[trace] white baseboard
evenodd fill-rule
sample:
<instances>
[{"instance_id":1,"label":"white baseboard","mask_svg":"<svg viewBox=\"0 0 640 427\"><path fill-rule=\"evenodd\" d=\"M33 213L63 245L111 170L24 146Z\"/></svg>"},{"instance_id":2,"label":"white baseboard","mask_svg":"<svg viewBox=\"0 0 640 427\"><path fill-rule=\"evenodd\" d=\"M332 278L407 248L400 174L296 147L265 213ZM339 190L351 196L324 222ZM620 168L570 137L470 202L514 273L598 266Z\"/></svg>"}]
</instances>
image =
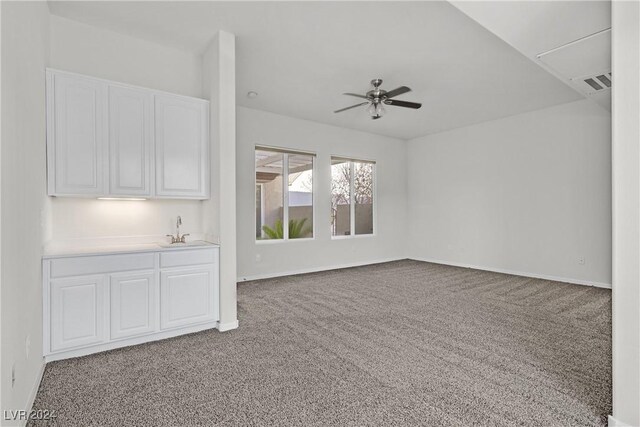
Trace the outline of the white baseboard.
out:
<instances>
[{"instance_id":1,"label":"white baseboard","mask_svg":"<svg viewBox=\"0 0 640 427\"><path fill-rule=\"evenodd\" d=\"M315 267L304 269L273 273L267 273L252 275L238 277L237 281L239 282L264 279L310 273L355 267L389 262L407 259L405 256L385 259L350 263L319 267Z\"/></svg>"},{"instance_id":2,"label":"white baseboard","mask_svg":"<svg viewBox=\"0 0 640 427\"><path fill-rule=\"evenodd\" d=\"M218 323L214 321L210 321L204 323L168 330L156 332L151 334L118 340L107 343L53 353L45 354L45 361L48 362L83 356L115 349L132 346L179 336L216 328Z\"/></svg>"},{"instance_id":3,"label":"white baseboard","mask_svg":"<svg viewBox=\"0 0 640 427\"><path fill-rule=\"evenodd\" d=\"M631 426L627 424L615 419L612 415L609 415L608 418L608 426L611 427L631 427Z\"/></svg>"},{"instance_id":4,"label":"white baseboard","mask_svg":"<svg viewBox=\"0 0 640 427\"><path fill-rule=\"evenodd\" d=\"M236 320L232 322L223 323L217 322L217 329L221 332L225 332L231 330L239 328L239 324L238 320Z\"/></svg>"},{"instance_id":5,"label":"white baseboard","mask_svg":"<svg viewBox=\"0 0 640 427\"><path fill-rule=\"evenodd\" d=\"M33 385L28 397L27 404L27 414L33 407L33 405L42 380L46 365L43 358L40 368L39 372ZM19 425L26 426L28 420L23 420Z\"/></svg>"},{"instance_id":6,"label":"white baseboard","mask_svg":"<svg viewBox=\"0 0 640 427\"><path fill-rule=\"evenodd\" d=\"M563 277L541 274L525 272L496 268L480 266L462 263L451 262L427 258L413 257L409 257L409 259L426 262L446 265L467 268L480 270L513 275L534 278L554 281L602 288L610 289L612 288L611 284Z\"/></svg>"}]
</instances>

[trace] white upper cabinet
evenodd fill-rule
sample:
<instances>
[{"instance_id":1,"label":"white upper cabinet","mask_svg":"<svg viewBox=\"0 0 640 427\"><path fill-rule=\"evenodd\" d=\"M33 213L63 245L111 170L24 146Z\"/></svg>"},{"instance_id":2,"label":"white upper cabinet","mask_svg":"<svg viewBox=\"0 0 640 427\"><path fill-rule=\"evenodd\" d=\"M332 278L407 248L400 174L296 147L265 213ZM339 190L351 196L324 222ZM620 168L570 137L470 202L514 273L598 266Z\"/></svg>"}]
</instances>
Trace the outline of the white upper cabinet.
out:
<instances>
[{"instance_id":1,"label":"white upper cabinet","mask_svg":"<svg viewBox=\"0 0 640 427\"><path fill-rule=\"evenodd\" d=\"M163 197L206 198L208 194L208 143L208 103L204 101L163 94L155 96L156 180L156 196Z\"/></svg>"},{"instance_id":2,"label":"white upper cabinet","mask_svg":"<svg viewBox=\"0 0 640 427\"><path fill-rule=\"evenodd\" d=\"M152 95L146 91L110 85L109 90L109 191L110 195L128 195L151 196L151 145L153 128L152 127Z\"/></svg>"},{"instance_id":3,"label":"white upper cabinet","mask_svg":"<svg viewBox=\"0 0 640 427\"><path fill-rule=\"evenodd\" d=\"M47 72L47 107L48 128L47 132L48 144L48 190L50 195L105 195L104 171L106 146L106 83L81 77Z\"/></svg>"},{"instance_id":4,"label":"white upper cabinet","mask_svg":"<svg viewBox=\"0 0 640 427\"><path fill-rule=\"evenodd\" d=\"M60 71L47 70L47 125L48 191L51 196L104 197L149 197L187 199L209 199L209 102L201 99L169 94Z\"/></svg>"}]
</instances>

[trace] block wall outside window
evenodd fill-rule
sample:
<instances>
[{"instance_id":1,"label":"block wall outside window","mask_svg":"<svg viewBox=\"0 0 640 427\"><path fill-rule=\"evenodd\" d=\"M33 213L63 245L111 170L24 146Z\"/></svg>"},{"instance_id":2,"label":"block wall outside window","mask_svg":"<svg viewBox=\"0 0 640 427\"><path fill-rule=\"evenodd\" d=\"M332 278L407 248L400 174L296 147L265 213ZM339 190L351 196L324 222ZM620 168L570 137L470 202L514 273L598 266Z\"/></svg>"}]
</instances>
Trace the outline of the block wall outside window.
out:
<instances>
[{"instance_id":1,"label":"block wall outside window","mask_svg":"<svg viewBox=\"0 0 640 427\"><path fill-rule=\"evenodd\" d=\"M313 177L315 154L288 151L271 148L256 147L255 153L256 213L256 240L286 240L310 238L314 237L313 230Z\"/></svg>"},{"instance_id":2,"label":"block wall outside window","mask_svg":"<svg viewBox=\"0 0 640 427\"><path fill-rule=\"evenodd\" d=\"M365 235L374 233L374 201L375 163L373 162L331 157L331 173L332 177L331 192L331 232L334 237L342 236Z\"/></svg>"}]
</instances>

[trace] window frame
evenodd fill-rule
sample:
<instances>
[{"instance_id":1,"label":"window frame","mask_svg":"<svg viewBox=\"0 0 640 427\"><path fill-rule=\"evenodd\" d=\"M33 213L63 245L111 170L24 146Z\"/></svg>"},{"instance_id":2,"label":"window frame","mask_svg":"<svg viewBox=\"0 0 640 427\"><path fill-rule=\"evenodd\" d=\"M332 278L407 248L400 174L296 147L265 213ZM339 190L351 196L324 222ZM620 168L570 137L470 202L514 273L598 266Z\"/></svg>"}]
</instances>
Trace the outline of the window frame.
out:
<instances>
[{"instance_id":1,"label":"window frame","mask_svg":"<svg viewBox=\"0 0 640 427\"><path fill-rule=\"evenodd\" d=\"M265 219L264 208L265 210L264 189L264 183L255 183L255 179L254 177L254 182L255 186L260 188L260 214L261 224L263 224ZM253 203L255 203L255 210L257 210L257 200Z\"/></svg>"},{"instance_id":2,"label":"window frame","mask_svg":"<svg viewBox=\"0 0 640 427\"><path fill-rule=\"evenodd\" d=\"M260 150L283 154L282 182L283 202L283 239L261 239L253 238L256 245L268 244L276 244L288 242L301 242L312 241L316 239L316 208L317 202L316 198L317 188L317 154L313 152L287 148L256 144L253 151L254 177L254 185L258 185L256 182L256 177L257 171L255 157L255 152ZM289 191L288 187L289 163L289 154L312 156L312 236L308 237L293 239L289 239L289 229L288 225L289 219ZM254 196L254 212L257 208L257 202ZM262 189L261 198L264 199L264 192ZM261 212L264 218L264 208L263 206Z\"/></svg>"},{"instance_id":3,"label":"window frame","mask_svg":"<svg viewBox=\"0 0 640 427\"><path fill-rule=\"evenodd\" d=\"M334 235L330 228L330 235L332 240L336 240L366 238L377 237L377 162L374 160L366 160L361 158L337 155L330 155L330 169L333 164L333 160L349 161L349 169L350 177L349 189L350 195L349 199L350 205L350 235ZM372 193L373 202L372 205L372 224L373 232L368 234L355 234L355 163L367 163L372 165L372 186L373 184ZM333 179L330 171L331 180Z\"/></svg>"}]
</instances>

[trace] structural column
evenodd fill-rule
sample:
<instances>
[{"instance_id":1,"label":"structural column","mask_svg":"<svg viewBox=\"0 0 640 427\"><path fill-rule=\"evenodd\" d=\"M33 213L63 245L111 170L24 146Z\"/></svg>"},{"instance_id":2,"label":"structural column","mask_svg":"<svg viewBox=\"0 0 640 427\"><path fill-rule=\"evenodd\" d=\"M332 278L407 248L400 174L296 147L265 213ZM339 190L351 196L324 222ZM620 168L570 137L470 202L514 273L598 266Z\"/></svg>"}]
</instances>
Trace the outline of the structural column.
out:
<instances>
[{"instance_id":1,"label":"structural column","mask_svg":"<svg viewBox=\"0 0 640 427\"><path fill-rule=\"evenodd\" d=\"M219 329L223 331L236 328L238 324L237 318L236 269L236 126L235 73L235 36L221 30L212 41L203 56L203 88L205 97L209 98L211 103L210 133L211 137L211 199L204 202L203 228L208 238L220 242L220 316Z\"/></svg>"},{"instance_id":2,"label":"structural column","mask_svg":"<svg viewBox=\"0 0 640 427\"><path fill-rule=\"evenodd\" d=\"M619 426L630 425L640 426L640 3L636 1L612 1L612 66L613 76L612 111L613 209L612 310L613 332L613 417L609 425Z\"/></svg>"}]
</instances>

